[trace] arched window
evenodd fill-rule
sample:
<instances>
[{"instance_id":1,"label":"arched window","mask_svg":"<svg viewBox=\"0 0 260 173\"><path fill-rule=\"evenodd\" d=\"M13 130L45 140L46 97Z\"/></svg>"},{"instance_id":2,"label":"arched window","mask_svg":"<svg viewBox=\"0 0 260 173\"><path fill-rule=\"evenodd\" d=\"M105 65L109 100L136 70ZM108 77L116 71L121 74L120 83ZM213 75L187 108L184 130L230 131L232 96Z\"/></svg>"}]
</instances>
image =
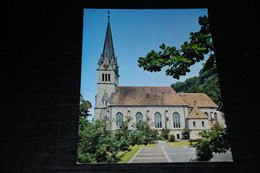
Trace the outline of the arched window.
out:
<instances>
[{"instance_id":1,"label":"arched window","mask_svg":"<svg viewBox=\"0 0 260 173\"><path fill-rule=\"evenodd\" d=\"M123 119L123 114L120 112L119 111L116 115L116 126L119 127L122 125Z\"/></svg>"},{"instance_id":2,"label":"arched window","mask_svg":"<svg viewBox=\"0 0 260 173\"><path fill-rule=\"evenodd\" d=\"M204 112L204 114L208 117L209 117L207 112Z\"/></svg>"},{"instance_id":3,"label":"arched window","mask_svg":"<svg viewBox=\"0 0 260 173\"><path fill-rule=\"evenodd\" d=\"M110 74L108 74L108 81L110 81Z\"/></svg>"},{"instance_id":4,"label":"arched window","mask_svg":"<svg viewBox=\"0 0 260 173\"><path fill-rule=\"evenodd\" d=\"M193 121L193 126L196 127L196 123L197 122Z\"/></svg>"},{"instance_id":5,"label":"arched window","mask_svg":"<svg viewBox=\"0 0 260 173\"><path fill-rule=\"evenodd\" d=\"M201 123L203 128L205 125L203 120Z\"/></svg>"},{"instance_id":6,"label":"arched window","mask_svg":"<svg viewBox=\"0 0 260 173\"><path fill-rule=\"evenodd\" d=\"M175 112L173 114L173 127L176 128L180 128L181 127L180 124L180 117L179 113Z\"/></svg>"},{"instance_id":7,"label":"arched window","mask_svg":"<svg viewBox=\"0 0 260 173\"><path fill-rule=\"evenodd\" d=\"M136 124L140 124L143 120L143 116L142 113L138 112L136 114Z\"/></svg>"},{"instance_id":8,"label":"arched window","mask_svg":"<svg viewBox=\"0 0 260 173\"><path fill-rule=\"evenodd\" d=\"M107 74L105 74L105 81L107 81Z\"/></svg>"},{"instance_id":9,"label":"arched window","mask_svg":"<svg viewBox=\"0 0 260 173\"><path fill-rule=\"evenodd\" d=\"M214 114L215 122L216 124L218 122L217 115L216 111Z\"/></svg>"},{"instance_id":10,"label":"arched window","mask_svg":"<svg viewBox=\"0 0 260 173\"><path fill-rule=\"evenodd\" d=\"M102 81L104 81L104 74L102 74Z\"/></svg>"},{"instance_id":11,"label":"arched window","mask_svg":"<svg viewBox=\"0 0 260 173\"><path fill-rule=\"evenodd\" d=\"M154 115L155 119L154 117L155 121L155 128L162 128L162 121L161 114L158 112L157 111Z\"/></svg>"}]
</instances>

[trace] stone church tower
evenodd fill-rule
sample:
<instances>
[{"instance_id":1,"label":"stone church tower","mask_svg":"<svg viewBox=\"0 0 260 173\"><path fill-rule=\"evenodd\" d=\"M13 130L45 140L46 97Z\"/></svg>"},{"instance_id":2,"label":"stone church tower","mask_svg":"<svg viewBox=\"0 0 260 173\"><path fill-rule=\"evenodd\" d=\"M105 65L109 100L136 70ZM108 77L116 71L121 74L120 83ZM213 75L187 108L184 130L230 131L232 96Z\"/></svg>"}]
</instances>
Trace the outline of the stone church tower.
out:
<instances>
[{"instance_id":1,"label":"stone church tower","mask_svg":"<svg viewBox=\"0 0 260 173\"><path fill-rule=\"evenodd\" d=\"M108 16L108 21L103 51L98 61L97 74L97 91L95 103L95 113L94 120L100 119L104 119L109 118L105 116L108 114L108 106L110 105L113 95L115 92L118 85L119 72L117 62L117 57L115 57L115 56L112 39L112 35L110 25L110 16Z\"/></svg>"}]
</instances>

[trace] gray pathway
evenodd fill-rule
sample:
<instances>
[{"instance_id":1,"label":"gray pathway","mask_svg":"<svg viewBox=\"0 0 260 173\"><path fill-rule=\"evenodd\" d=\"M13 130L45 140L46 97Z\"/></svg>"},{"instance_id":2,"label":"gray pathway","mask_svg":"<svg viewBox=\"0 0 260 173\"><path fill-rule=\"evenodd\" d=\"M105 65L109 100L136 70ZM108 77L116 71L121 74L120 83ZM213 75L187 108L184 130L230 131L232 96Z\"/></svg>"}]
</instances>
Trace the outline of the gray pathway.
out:
<instances>
[{"instance_id":1,"label":"gray pathway","mask_svg":"<svg viewBox=\"0 0 260 173\"><path fill-rule=\"evenodd\" d=\"M166 148L165 146L165 151L170 159L171 162L189 162L190 160L191 159L195 159L196 157L196 153L195 155L196 149L194 148L190 148L187 146L167 146Z\"/></svg>"},{"instance_id":2,"label":"gray pathway","mask_svg":"<svg viewBox=\"0 0 260 173\"><path fill-rule=\"evenodd\" d=\"M130 163L153 163L168 162L168 161L161 147L144 147L140 148L140 149L133 157L129 162Z\"/></svg>"},{"instance_id":3,"label":"gray pathway","mask_svg":"<svg viewBox=\"0 0 260 173\"><path fill-rule=\"evenodd\" d=\"M158 141L156 147L142 147L132 158L128 163L150 163L171 162L189 162L190 160L191 159L195 159L196 157L196 153L195 155L196 150L195 148L191 148L188 146L169 146L164 142L166 141ZM231 152L226 152L228 153L222 153L220 154L214 153L213 158L209 161L212 162L229 162L233 160Z\"/></svg>"}]
</instances>

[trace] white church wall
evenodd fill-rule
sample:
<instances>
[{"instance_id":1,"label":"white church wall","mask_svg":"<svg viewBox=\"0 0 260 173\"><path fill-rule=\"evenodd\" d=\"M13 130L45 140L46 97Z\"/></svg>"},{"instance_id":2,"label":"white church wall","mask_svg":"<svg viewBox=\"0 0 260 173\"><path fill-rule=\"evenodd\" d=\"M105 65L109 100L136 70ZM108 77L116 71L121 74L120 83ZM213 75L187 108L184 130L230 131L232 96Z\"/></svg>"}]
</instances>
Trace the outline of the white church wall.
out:
<instances>
[{"instance_id":1,"label":"white church wall","mask_svg":"<svg viewBox=\"0 0 260 173\"><path fill-rule=\"evenodd\" d=\"M194 130L190 131L190 139L194 139L203 138L199 136L199 132L201 132L201 130Z\"/></svg>"},{"instance_id":2,"label":"white church wall","mask_svg":"<svg viewBox=\"0 0 260 173\"><path fill-rule=\"evenodd\" d=\"M155 116L154 116L156 112L159 112L161 115L162 124L161 128L156 128L156 129L160 130L167 127L167 129L171 130L170 134L180 133L185 126L185 117L184 113L187 112L186 107L182 106L112 106L111 108L112 130L115 130L119 128L117 127L116 126L116 114L120 111L123 115L123 120L126 120L128 116L129 118L130 116L131 120L129 124L129 129L133 131L134 124L136 124L136 115L139 111L143 116L143 120L148 122L151 126L153 128L155 128ZM173 116L172 116L174 112L177 112L180 116L180 126L179 128L173 127Z\"/></svg>"},{"instance_id":3,"label":"white church wall","mask_svg":"<svg viewBox=\"0 0 260 173\"><path fill-rule=\"evenodd\" d=\"M123 118L124 122L127 118L127 117L131 118L131 120L128 125L129 126L129 130L135 130L134 127L136 123L136 115L139 111L143 116L143 121L147 121L151 126L151 127L160 131L164 128L166 129L166 127L170 130L169 135L174 134L176 139L178 135L180 139L183 139L182 132L183 128L188 128L190 131L190 138L192 139L201 138L198 134L204 130L209 130L209 120L207 119L189 119L185 120L187 116L188 112L187 107L183 106L111 106L110 109L110 120L112 120L112 130L115 130L120 128L116 126L116 115L119 111L123 114ZM161 128L155 128L155 120L154 115L157 111L161 114L162 124ZM173 122L173 116L174 112L177 112L180 116L180 127L174 127ZM215 111L218 117L217 119L220 120L221 112L217 111L218 110L213 110L214 111ZM212 108L205 108L201 110L202 112L207 111L212 111L212 110ZM195 122L195 126L194 127L193 122ZM202 120L204 125L203 127L202 122ZM148 121L146 120L149 119Z\"/></svg>"},{"instance_id":4,"label":"white church wall","mask_svg":"<svg viewBox=\"0 0 260 173\"><path fill-rule=\"evenodd\" d=\"M209 121L206 119L189 119L185 122L187 122L188 129L190 130L190 139L202 138L201 137L200 135L199 137L199 132L202 132L204 130L209 130Z\"/></svg>"},{"instance_id":5,"label":"white church wall","mask_svg":"<svg viewBox=\"0 0 260 173\"><path fill-rule=\"evenodd\" d=\"M189 129L190 130L205 130L209 129L209 123L207 119L188 119L187 121ZM204 126L202 125L203 123L204 125Z\"/></svg>"},{"instance_id":6,"label":"white church wall","mask_svg":"<svg viewBox=\"0 0 260 173\"><path fill-rule=\"evenodd\" d=\"M217 108L199 108L200 112L201 110L205 115L205 111L208 115L209 121L211 121L213 123L219 122L222 126L226 127L225 121L223 117L222 116L222 112L218 111Z\"/></svg>"}]
</instances>

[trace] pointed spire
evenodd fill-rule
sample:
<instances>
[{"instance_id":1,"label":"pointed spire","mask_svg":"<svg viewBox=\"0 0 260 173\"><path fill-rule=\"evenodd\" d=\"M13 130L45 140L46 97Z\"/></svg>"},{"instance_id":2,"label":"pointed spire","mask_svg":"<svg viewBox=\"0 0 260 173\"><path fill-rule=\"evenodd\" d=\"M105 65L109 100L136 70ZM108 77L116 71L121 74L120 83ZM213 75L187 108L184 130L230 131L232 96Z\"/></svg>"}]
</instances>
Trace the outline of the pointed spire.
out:
<instances>
[{"instance_id":1,"label":"pointed spire","mask_svg":"<svg viewBox=\"0 0 260 173\"><path fill-rule=\"evenodd\" d=\"M105 58L107 57L110 62L113 57L113 59L115 58L113 45L112 36L110 25L110 13L108 10L108 22L107 27L105 40L104 45L102 56Z\"/></svg>"}]
</instances>

